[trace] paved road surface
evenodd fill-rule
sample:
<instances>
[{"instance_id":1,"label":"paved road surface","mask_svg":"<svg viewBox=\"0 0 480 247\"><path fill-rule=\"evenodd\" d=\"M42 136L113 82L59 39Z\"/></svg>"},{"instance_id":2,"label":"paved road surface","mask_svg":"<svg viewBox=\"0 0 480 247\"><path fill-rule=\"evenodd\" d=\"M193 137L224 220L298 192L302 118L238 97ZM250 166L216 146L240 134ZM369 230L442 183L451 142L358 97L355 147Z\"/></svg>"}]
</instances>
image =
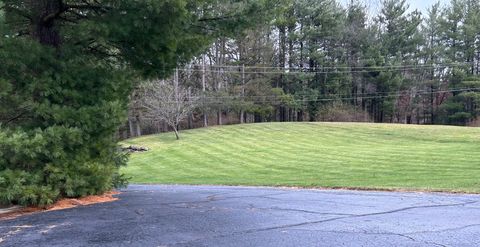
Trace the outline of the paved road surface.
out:
<instances>
[{"instance_id":1,"label":"paved road surface","mask_svg":"<svg viewBox=\"0 0 480 247\"><path fill-rule=\"evenodd\" d=\"M0 246L273 246L449 246L480 246L480 195L460 195L409 193L304 190L261 188L202 186L131 186L120 195L120 201L59 211L40 213L12 220L0 222Z\"/></svg>"}]
</instances>

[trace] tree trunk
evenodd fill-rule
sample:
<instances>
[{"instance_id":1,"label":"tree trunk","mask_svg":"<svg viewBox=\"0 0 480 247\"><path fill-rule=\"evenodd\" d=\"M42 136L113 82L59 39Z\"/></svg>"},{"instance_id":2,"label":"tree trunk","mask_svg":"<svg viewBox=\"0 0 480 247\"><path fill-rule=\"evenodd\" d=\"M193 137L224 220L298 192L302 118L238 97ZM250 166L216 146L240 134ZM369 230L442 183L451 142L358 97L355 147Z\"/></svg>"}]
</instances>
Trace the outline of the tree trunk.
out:
<instances>
[{"instance_id":1,"label":"tree trunk","mask_svg":"<svg viewBox=\"0 0 480 247\"><path fill-rule=\"evenodd\" d=\"M300 122L304 122L305 120L305 112L303 109L299 111L298 114L298 121Z\"/></svg>"},{"instance_id":2,"label":"tree trunk","mask_svg":"<svg viewBox=\"0 0 480 247\"><path fill-rule=\"evenodd\" d=\"M290 68L294 67L294 47L293 39L289 37L288 38L288 51L289 57L288 61L289 67ZM295 32L295 25L290 25L288 28L288 33L290 34L294 34ZM294 13L290 14L293 15L293 14Z\"/></svg>"},{"instance_id":3,"label":"tree trunk","mask_svg":"<svg viewBox=\"0 0 480 247\"><path fill-rule=\"evenodd\" d=\"M188 127L188 129L192 129L193 127L193 117L192 113L190 113L189 112L187 121Z\"/></svg>"},{"instance_id":4,"label":"tree trunk","mask_svg":"<svg viewBox=\"0 0 480 247\"><path fill-rule=\"evenodd\" d=\"M61 39L57 22L58 16L64 11L64 7L62 1L54 0L30 0L28 3L32 12L31 36L42 44L47 46L58 47L61 45Z\"/></svg>"},{"instance_id":5,"label":"tree trunk","mask_svg":"<svg viewBox=\"0 0 480 247\"><path fill-rule=\"evenodd\" d=\"M221 125L223 124L222 117L222 112L223 111L219 110L217 112L217 125Z\"/></svg>"},{"instance_id":6,"label":"tree trunk","mask_svg":"<svg viewBox=\"0 0 480 247\"><path fill-rule=\"evenodd\" d=\"M135 133L134 129L133 122L130 118L128 121L129 127L129 131L130 137L135 137Z\"/></svg>"},{"instance_id":7,"label":"tree trunk","mask_svg":"<svg viewBox=\"0 0 480 247\"><path fill-rule=\"evenodd\" d=\"M177 127L176 126L174 127L173 128L176 138L176 140L179 140L180 139Z\"/></svg>"},{"instance_id":8,"label":"tree trunk","mask_svg":"<svg viewBox=\"0 0 480 247\"><path fill-rule=\"evenodd\" d=\"M240 113L239 120L240 124L246 123L245 122L245 114L243 110L241 110Z\"/></svg>"},{"instance_id":9,"label":"tree trunk","mask_svg":"<svg viewBox=\"0 0 480 247\"><path fill-rule=\"evenodd\" d=\"M208 127L208 116L205 110L203 116L204 123L204 127Z\"/></svg>"},{"instance_id":10,"label":"tree trunk","mask_svg":"<svg viewBox=\"0 0 480 247\"><path fill-rule=\"evenodd\" d=\"M135 128L136 136L140 136L142 135L141 132L141 128L140 121L137 119L136 118L135 124Z\"/></svg>"},{"instance_id":11,"label":"tree trunk","mask_svg":"<svg viewBox=\"0 0 480 247\"><path fill-rule=\"evenodd\" d=\"M165 122L163 122L163 132L168 132L169 130L169 125Z\"/></svg>"},{"instance_id":12,"label":"tree trunk","mask_svg":"<svg viewBox=\"0 0 480 247\"><path fill-rule=\"evenodd\" d=\"M435 124L436 120L435 111L435 105L434 107L435 101L435 97L433 81L432 82L430 89L431 92L430 97L430 122L432 125Z\"/></svg>"}]
</instances>

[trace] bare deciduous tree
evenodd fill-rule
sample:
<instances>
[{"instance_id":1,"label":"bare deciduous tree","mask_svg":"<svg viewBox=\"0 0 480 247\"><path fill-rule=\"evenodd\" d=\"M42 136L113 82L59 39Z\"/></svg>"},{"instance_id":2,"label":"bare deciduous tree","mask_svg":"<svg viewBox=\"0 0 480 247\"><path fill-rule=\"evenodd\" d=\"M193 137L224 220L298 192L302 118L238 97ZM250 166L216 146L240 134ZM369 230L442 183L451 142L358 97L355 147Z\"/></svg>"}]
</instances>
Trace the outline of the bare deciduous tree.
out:
<instances>
[{"instance_id":1,"label":"bare deciduous tree","mask_svg":"<svg viewBox=\"0 0 480 247\"><path fill-rule=\"evenodd\" d=\"M179 123L189 115L197 105L197 97L192 97L186 88L180 86L174 81L173 85L166 81L157 80L147 82L141 86L141 91L143 95L141 104L145 111L144 116L142 117L155 121L164 121L174 130L177 140L179 139L178 128Z\"/></svg>"},{"instance_id":2,"label":"bare deciduous tree","mask_svg":"<svg viewBox=\"0 0 480 247\"><path fill-rule=\"evenodd\" d=\"M142 110L142 96L141 91L137 88L135 88L135 89L131 94L129 97L130 101L129 105L128 118L128 123L129 127L130 137L137 137L142 135L141 128Z\"/></svg>"}]
</instances>

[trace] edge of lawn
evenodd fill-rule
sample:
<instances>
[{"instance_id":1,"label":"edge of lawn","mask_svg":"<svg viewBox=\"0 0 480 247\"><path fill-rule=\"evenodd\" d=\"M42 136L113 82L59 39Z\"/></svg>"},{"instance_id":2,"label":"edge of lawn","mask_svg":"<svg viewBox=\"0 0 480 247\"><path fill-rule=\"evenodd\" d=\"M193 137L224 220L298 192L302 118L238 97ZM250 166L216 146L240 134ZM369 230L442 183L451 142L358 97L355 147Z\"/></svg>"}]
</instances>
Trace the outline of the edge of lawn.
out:
<instances>
[{"instance_id":1,"label":"edge of lawn","mask_svg":"<svg viewBox=\"0 0 480 247\"><path fill-rule=\"evenodd\" d=\"M203 187L225 187L252 188L269 188L276 189L299 190L311 190L334 191L348 191L371 192L384 192L407 193L428 193L467 195L480 195L480 191L459 190L439 189L418 188L390 187L361 187L327 186L315 186L275 185L261 184L257 185L237 184L207 184L185 183L143 183L135 182L128 185L149 186L180 186Z\"/></svg>"},{"instance_id":2,"label":"edge of lawn","mask_svg":"<svg viewBox=\"0 0 480 247\"><path fill-rule=\"evenodd\" d=\"M461 190L428 188L406 187L359 187L337 186L313 186L263 184L254 185L248 184L210 184L188 183L155 183L133 182L129 185L138 185L143 186L147 185L168 186L190 186L195 187L210 186L256 188L269 188L280 189L303 190L344 191L380 192L411 193L428 193L451 194L474 195L480 195L480 188L477 190ZM474 127L464 126L440 125L425 125L407 124L385 123L350 122L288 122L288 124L329 125L345 124L349 125L394 126L406 128L413 128L420 127L428 128L433 127L437 128L454 129L456 128L461 129L475 128ZM155 133L126 139L119 142L120 145L131 145L130 141L138 139L152 137L152 136L167 135L174 132L164 132L162 133ZM237 126L241 124L233 124L231 125L216 125L199 128L182 130L181 132L189 132L199 130L204 130ZM245 123L240 126L253 125L284 124L280 122L265 122L261 123Z\"/></svg>"}]
</instances>

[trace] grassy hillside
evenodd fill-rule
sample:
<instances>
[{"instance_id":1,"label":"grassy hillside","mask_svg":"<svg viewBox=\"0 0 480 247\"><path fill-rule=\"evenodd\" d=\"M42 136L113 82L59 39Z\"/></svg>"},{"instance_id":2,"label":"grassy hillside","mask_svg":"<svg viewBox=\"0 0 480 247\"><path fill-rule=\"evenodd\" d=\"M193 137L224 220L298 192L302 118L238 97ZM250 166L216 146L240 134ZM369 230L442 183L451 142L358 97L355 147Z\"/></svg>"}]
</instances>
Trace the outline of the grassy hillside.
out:
<instances>
[{"instance_id":1,"label":"grassy hillside","mask_svg":"<svg viewBox=\"0 0 480 247\"><path fill-rule=\"evenodd\" d=\"M138 145L150 148L149 152L133 154L128 167L123 170L127 175L132 177L132 183L193 184L255 185L341 187L383 189L412 189L475 192L480 192L480 129L442 126L418 126L375 124L334 123L268 123L217 127L183 131L180 141L176 141L174 135L169 133L124 141L125 145Z\"/></svg>"}]
</instances>

